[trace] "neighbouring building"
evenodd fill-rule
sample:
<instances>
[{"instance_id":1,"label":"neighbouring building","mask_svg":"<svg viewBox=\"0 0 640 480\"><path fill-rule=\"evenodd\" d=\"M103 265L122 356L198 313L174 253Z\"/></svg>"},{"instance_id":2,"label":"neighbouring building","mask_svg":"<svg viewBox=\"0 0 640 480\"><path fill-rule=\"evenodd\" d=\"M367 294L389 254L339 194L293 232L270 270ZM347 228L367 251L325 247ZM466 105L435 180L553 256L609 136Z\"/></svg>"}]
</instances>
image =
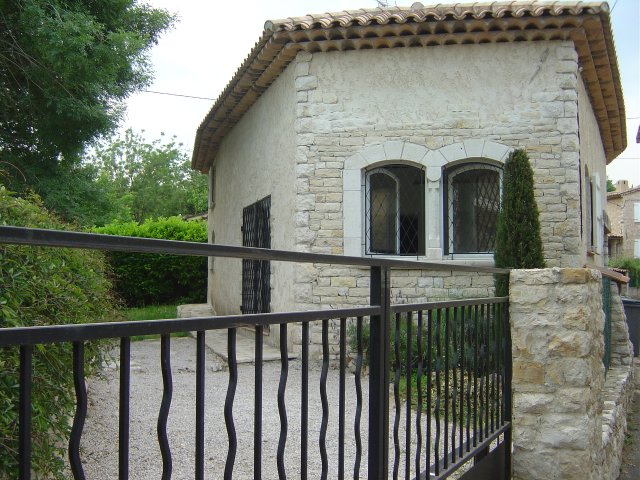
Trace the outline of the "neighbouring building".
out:
<instances>
[{"instance_id":1,"label":"neighbouring building","mask_svg":"<svg viewBox=\"0 0 640 480\"><path fill-rule=\"evenodd\" d=\"M336 12L266 22L263 34L198 129L191 166L210 176L209 232L211 242L355 256L387 256L447 262L471 262L491 266L503 164L512 148L526 148L533 165L545 256L548 266L577 267L605 264L604 211L607 166L626 146L625 113L607 3L585 2L494 2L485 4L396 7ZM369 279L366 269L276 263L253 264L218 258L210 263L208 297L217 314L320 308L367 303ZM405 302L448 297L479 297L492 292L493 278L403 271L392 277L393 301Z\"/></svg>"},{"instance_id":2,"label":"neighbouring building","mask_svg":"<svg viewBox=\"0 0 640 480\"><path fill-rule=\"evenodd\" d=\"M608 236L608 250L609 258L614 259L623 257L626 258L640 258L640 187L634 187L630 188L627 180L619 180L616 184L616 190L607 193L607 213L610 219L611 225L611 232Z\"/></svg>"}]
</instances>

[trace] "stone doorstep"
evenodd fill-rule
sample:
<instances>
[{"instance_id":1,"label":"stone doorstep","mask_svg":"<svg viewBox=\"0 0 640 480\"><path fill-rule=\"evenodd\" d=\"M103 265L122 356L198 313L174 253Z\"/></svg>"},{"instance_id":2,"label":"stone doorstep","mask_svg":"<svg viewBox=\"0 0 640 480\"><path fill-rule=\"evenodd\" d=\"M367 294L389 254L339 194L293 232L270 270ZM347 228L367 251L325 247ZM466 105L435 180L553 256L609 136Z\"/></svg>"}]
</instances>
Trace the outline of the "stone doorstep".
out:
<instances>
[{"instance_id":1,"label":"stone doorstep","mask_svg":"<svg viewBox=\"0 0 640 480\"><path fill-rule=\"evenodd\" d=\"M236 362L239 364L255 362L255 351L254 332L247 328L238 328L236 338ZM205 333L205 345L218 356L228 363L229 359L227 349L227 331L223 329L221 330L210 330ZM187 318L213 316L216 314L210 304L187 304L178 306L177 312L179 318ZM280 361L280 351L266 342L263 342L263 361ZM289 352L288 359L296 358L296 355ZM193 337L196 337L196 332L190 332Z\"/></svg>"}]
</instances>

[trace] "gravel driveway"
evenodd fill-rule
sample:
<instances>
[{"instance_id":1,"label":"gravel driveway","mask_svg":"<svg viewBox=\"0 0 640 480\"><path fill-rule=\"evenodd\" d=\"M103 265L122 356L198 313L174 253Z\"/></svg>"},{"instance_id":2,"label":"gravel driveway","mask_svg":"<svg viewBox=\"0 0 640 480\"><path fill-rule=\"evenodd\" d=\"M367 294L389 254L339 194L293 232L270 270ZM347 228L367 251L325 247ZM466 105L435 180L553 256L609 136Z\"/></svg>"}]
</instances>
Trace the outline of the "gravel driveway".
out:
<instances>
[{"instance_id":1,"label":"gravel driveway","mask_svg":"<svg viewBox=\"0 0 640 480\"><path fill-rule=\"evenodd\" d=\"M158 339L131 343L130 479L155 479L161 477L162 463L156 435L156 424L162 393L162 383L159 361L160 343ZM89 407L81 444L83 465L88 479L117 479L118 417L118 372L116 364L111 364L101 377L88 380ZM171 359L174 388L168 423L169 441L172 453L174 479L190 479L194 477L195 393L195 360L196 344L193 338L172 338ZM206 360L205 477L211 479L222 478L226 459L228 442L223 413L229 373L218 357L208 351ZM238 447L233 474L236 479L253 479L253 434L254 368L252 364L245 364L238 367L239 380L233 410L238 442ZM263 372L263 479L277 479L276 455L280 428L277 405L277 391L280 374L280 362L265 362ZM300 361L290 361L286 400L288 419L288 434L285 453L285 467L288 478L299 478L300 424ZM322 409L319 392L320 364L314 364L309 373L309 478L320 478L321 464L318 442ZM330 368L327 388L330 414L327 436L327 451L329 462L329 478L337 478L338 438L337 406L338 402L338 371ZM347 377L346 407L345 472L347 478L353 478L355 447L353 424L356 397L353 375ZM367 407L365 403L362 418L363 458L359 478L366 478ZM368 380L363 378L363 400L368 398ZM404 436L401 430L400 438L404 458ZM404 464L401 458L400 475L404 474ZM393 451L389 462L393 465ZM402 417L401 428L406 424Z\"/></svg>"}]
</instances>

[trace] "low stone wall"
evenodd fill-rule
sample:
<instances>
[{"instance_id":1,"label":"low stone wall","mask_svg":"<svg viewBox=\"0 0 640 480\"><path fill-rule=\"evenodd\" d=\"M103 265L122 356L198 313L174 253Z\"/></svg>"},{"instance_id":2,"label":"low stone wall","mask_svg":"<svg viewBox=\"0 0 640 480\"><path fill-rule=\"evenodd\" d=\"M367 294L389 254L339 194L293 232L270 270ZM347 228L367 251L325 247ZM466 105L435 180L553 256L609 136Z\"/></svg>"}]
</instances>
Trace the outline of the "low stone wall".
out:
<instances>
[{"instance_id":1,"label":"low stone wall","mask_svg":"<svg viewBox=\"0 0 640 480\"><path fill-rule=\"evenodd\" d=\"M630 340L629 330L621 297L621 290L624 292L625 287L619 288L617 284L612 281L610 286L611 310L611 367L623 365L629 366L632 364L633 352L633 346Z\"/></svg>"},{"instance_id":2,"label":"low stone wall","mask_svg":"<svg viewBox=\"0 0 640 480\"><path fill-rule=\"evenodd\" d=\"M622 461L622 453L627 426L627 415L629 411L634 388L633 379L633 369L626 365L611 367L607 374L603 392L602 433L603 455L604 453L602 478L609 479L616 479L619 474Z\"/></svg>"},{"instance_id":3,"label":"low stone wall","mask_svg":"<svg viewBox=\"0 0 640 480\"><path fill-rule=\"evenodd\" d=\"M611 281L611 365L606 377L603 393L602 433L603 453L603 478L617 479L621 465L625 434L627 430L627 418L634 389L632 359L633 348L629 338L629 332L627 323L618 285Z\"/></svg>"},{"instance_id":4,"label":"low stone wall","mask_svg":"<svg viewBox=\"0 0 640 480\"><path fill-rule=\"evenodd\" d=\"M512 325L513 363L513 479L577 479L615 479L618 474L631 388L631 375L629 341L623 328L624 316L619 295L612 290L612 366L606 380L602 361L604 349L604 314L602 310L602 285L600 273L593 269L549 269L512 271L510 283L510 316Z\"/></svg>"}]
</instances>

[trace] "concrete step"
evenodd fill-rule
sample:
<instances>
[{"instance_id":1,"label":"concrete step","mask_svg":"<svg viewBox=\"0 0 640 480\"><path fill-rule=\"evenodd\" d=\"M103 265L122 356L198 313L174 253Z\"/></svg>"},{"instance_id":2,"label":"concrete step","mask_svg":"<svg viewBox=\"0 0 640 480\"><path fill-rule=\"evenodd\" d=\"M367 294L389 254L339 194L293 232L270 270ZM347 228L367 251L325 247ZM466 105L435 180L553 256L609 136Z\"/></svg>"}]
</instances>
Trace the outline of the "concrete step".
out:
<instances>
[{"instance_id":1,"label":"concrete step","mask_svg":"<svg viewBox=\"0 0 640 480\"><path fill-rule=\"evenodd\" d=\"M253 330L246 328L238 328L236 338L236 360L238 364L255 362L255 349L254 334ZM210 330L205 333L205 343L208 348L228 363L227 340L227 329ZM210 304L187 304L178 306L178 318L187 318L213 316L216 314ZM265 336L263 344L263 361L280 361L280 350L268 344ZM295 358L296 356L289 353L289 358ZM191 333L195 337L195 331Z\"/></svg>"}]
</instances>

